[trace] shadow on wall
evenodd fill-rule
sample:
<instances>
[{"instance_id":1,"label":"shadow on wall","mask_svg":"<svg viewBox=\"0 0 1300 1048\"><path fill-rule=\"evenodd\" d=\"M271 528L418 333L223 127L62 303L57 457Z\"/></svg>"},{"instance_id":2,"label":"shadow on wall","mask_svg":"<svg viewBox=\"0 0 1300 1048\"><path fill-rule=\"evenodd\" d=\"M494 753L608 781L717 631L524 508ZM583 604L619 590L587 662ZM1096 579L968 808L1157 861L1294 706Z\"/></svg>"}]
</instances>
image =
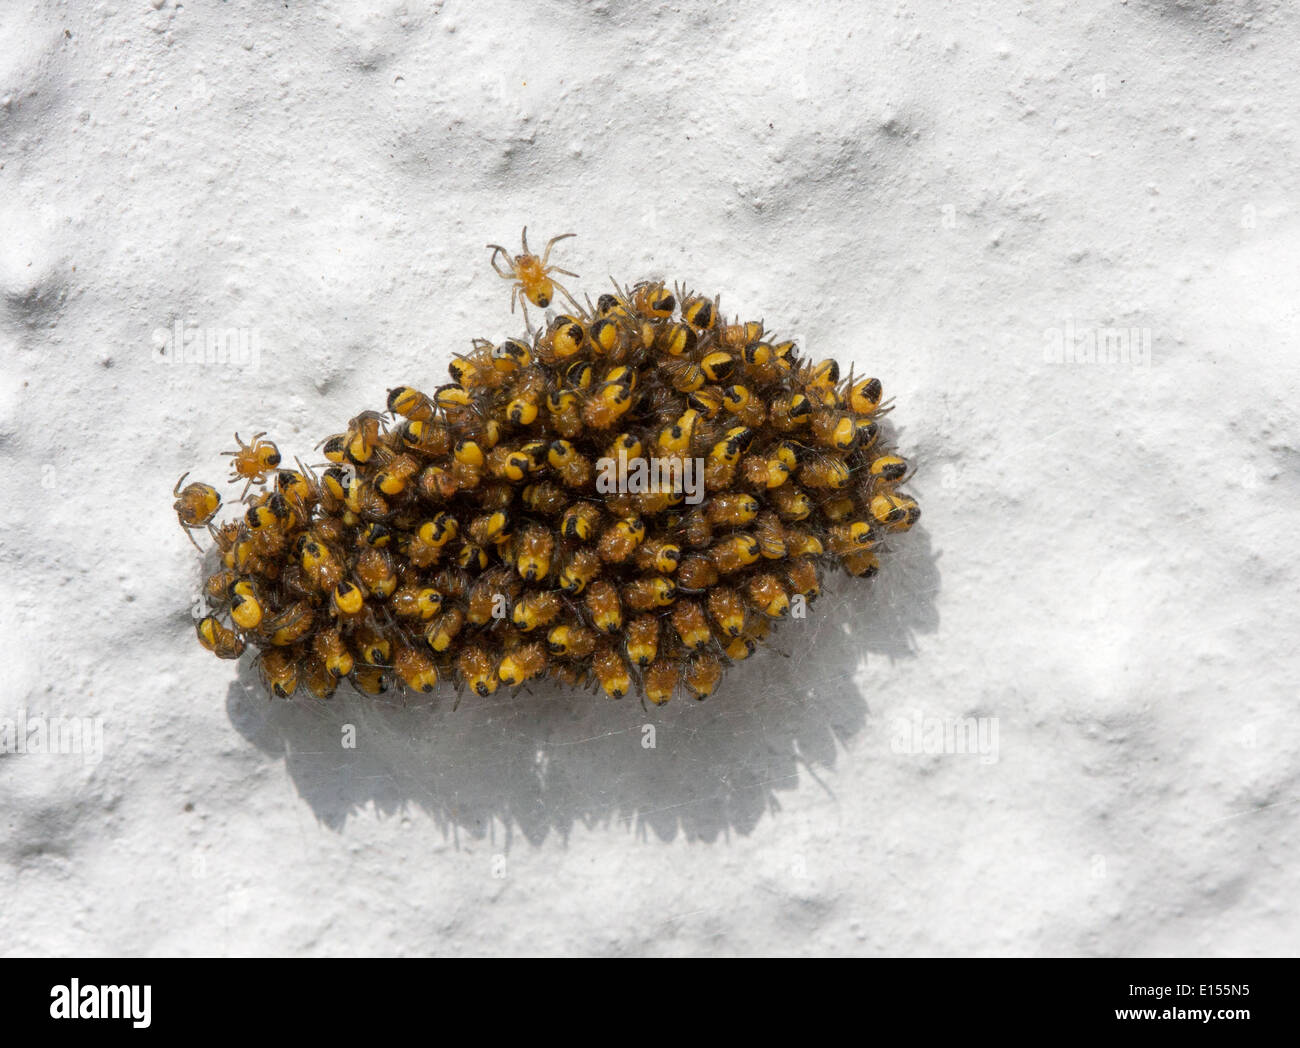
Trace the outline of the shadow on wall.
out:
<instances>
[{"instance_id":1,"label":"shadow on wall","mask_svg":"<svg viewBox=\"0 0 1300 1048\"><path fill-rule=\"evenodd\" d=\"M732 832L749 834L765 813L779 810L778 791L796 788L801 769L829 790L819 772L834 767L838 750L863 730L870 708L856 679L870 656L911 657L916 635L937 629L938 564L923 526L883 562L881 576L865 585L836 572L827 578L828 588L802 621L785 622L774 634L773 647L730 669L717 693L703 703L679 696L664 708L644 710L634 695L614 703L599 693L566 691L546 685L486 699L467 694L456 711L450 688L432 703L405 703L401 696L364 697L344 687L329 701L269 702L252 664L244 659L227 697L227 712L235 729L269 755L283 755L293 783L321 821L340 831L351 813L370 805L389 815L412 805L429 813L451 838L489 839L506 851L518 832L535 845L554 832L565 840L577 822L589 827L621 823L643 838L715 840ZM355 748L343 745L349 724L355 728Z\"/></svg>"}]
</instances>

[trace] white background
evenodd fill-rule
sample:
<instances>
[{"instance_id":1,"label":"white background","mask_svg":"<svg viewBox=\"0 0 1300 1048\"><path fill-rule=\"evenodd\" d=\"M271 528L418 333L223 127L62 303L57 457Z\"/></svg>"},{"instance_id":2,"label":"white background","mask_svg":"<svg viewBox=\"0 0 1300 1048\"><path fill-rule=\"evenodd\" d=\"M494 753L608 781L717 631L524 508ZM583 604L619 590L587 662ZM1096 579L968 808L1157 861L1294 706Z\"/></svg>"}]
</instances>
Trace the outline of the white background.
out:
<instances>
[{"instance_id":1,"label":"white background","mask_svg":"<svg viewBox=\"0 0 1300 1048\"><path fill-rule=\"evenodd\" d=\"M786 4L444 3L4 3L0 24L0 391L3 716L102 717L104 756L0 755L0 924L6 953L492 953L1276 954L1297 952L1296 424L1300 227L1296 206L1298 12L1273 0ZM416 713L339 694L328 706L268 704L249 665L217 662L194 642L189 603L201 570L170 509L181 471L219 482L233 433L266 429L292 459L400 383L441 384L452 352L521 330L482 245L514 242L525 223L536 240L574 230L559 259L594 298L608 281L660 276L721 293L723 305L883 380L925 517L870 585L841 584L711 698L645 713L636 701L541 690ZM258 370L158 364L153 333L175 323L258 329ZM1151 338L1150 363L1051 363L1049 330L1135 328ZM997 718L997 762L967 753L901 753L900 724Z\"/></svg>"}]
</instances>

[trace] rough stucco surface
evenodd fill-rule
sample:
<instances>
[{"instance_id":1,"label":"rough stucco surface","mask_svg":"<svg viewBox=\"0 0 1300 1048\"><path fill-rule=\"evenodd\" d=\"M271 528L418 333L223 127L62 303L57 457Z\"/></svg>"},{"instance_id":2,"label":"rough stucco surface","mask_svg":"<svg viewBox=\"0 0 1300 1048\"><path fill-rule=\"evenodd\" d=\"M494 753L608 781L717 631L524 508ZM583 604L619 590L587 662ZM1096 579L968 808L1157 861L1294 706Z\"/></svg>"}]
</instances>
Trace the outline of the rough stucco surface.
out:
<instances>
[{"instance_id":1,"label":"rough stucco surface","mask_svg":"<svg viewBox=\"0 0 1300 1048\"><path fill-rule=\"evenodd\" d=\"M1297 851L1296 351L1300 271L1296 64L1300 11L1270 0L782 4L192 3L132 2L5 5L0 42L0 438L4 462L1 716L102 718L103 760L30 753L1 755L0 916L10 954L483 953L1295 954ZM232 432L266 429L292 457L404 382L432 388L470 339L518 333L483 243L514 242L526 223L537 239L572 230L562 258L594 296L608 277L682 279L884 383L925 516L867 587L841 583L704 705L679 701L662 710L545 690L417 712L340 695L325 706L268 704L249 665L217 662L194 643L189 602L201 574L169 507L179 473L218 479ZM257 329L262 354L255 370L158 363L155 339L175 324ZM1138 362L1054 363L1052 332L1134 331ZM998 733L996 754L906 752L967 717Z\"/></svg>"}]
</instances>

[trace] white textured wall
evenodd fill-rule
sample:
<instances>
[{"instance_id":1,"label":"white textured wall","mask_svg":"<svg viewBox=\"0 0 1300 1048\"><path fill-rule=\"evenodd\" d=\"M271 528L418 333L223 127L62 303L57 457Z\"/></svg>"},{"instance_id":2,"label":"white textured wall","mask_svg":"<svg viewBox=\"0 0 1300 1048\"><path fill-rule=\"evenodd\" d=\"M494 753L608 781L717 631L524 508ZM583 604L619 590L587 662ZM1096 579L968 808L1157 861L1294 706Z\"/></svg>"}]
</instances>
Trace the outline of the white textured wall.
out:
<instances>
[{"instance_id":1,"label":"white textured wall","mask_svg":"<svg viewBox=\"0 0 1300 1048\"><path fill-rule=\"evenodd\" d=\"M395 3L10 3L0 13L0 550L0 713L102 718L104 756L0 755L0 921L8 953L804 952L1034 954L1297 952L1296 359L1300 270L1295 59L1300 13L1275 0L785 4ZM713 700L644 714L636 702L543 692L415 714L339 696L324 708L267 704L250 669L216 661L194 643L188 600L200 570L169 509L180 472L216 479L233 430L268 429L287 454L302 454L397 382L438 385L453 350L518 331L483 243L513 243L525 222L537 238L575 230L561 257L595 296L608 276L682 278L884 382L925 515L872 587L843 586L777 642L788 654L751 659ZM150 339L176 322L259 330L260 369L160 366ZM900 718L997 718L999 758L896 753ZM1150 365L1048 363L1047 330L1149 332ZM339 748L342 723L358 725L357 751Z\"/></svg>"}]
</instances>

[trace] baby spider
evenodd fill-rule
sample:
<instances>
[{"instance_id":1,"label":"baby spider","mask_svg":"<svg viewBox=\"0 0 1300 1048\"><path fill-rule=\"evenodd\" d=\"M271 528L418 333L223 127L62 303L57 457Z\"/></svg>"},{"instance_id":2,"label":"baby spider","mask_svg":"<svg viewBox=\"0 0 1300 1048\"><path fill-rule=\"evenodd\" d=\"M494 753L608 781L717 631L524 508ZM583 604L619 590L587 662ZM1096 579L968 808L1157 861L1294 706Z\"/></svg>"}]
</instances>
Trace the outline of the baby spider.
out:
<instances>
[{"instance_id":1,"label":"baby spider","mask_svg":"<svg viewBox=\"0 0 1300 1048\"><path fill-rule=\"evenodd\" d=\"M179 520L191 542L201 551L200 547L193 537L192 530L208 526L220 508L221 498L217 491L210 485L196 482L187 486L182 490L181 486L189 474L188 471L179 478L172 492L178 500L173 504Z\"/></svg>"},{"instance_id":2,"label":"baby spider","mask_svg":"<svg viewBox=\"0 0 1300 1048\"><path fill-rule=\"evenodd\" d=\"M492 249L491 264L498 275L515 283L512 293L511 306L513 313L516 299L522 308L526 325L528 321L526 305L528 301L545 310L551 303L556 289L560 290L577 311L581 312L581 306L564 286L551 278L551 272L576 277L576 273L547 264L554 245L559 241L577 235L572 233L556 236L548 242L540 259L531 253L527 244L525 226L522 236L523 253L512 257L507 248L494 244L486 245ZM507 261L505 269L497 262L500 255L504 255Z\"/></svg>"},{"instance_id":3,"label":"baby spider","mask_svg":"<svg viewBox=\"0 0 1300 1048\"><path fill-rule=\"evenodd\" d=\"M275 444L261 439L266 432L258 432L252 439L251 443L245 444L236 432L235 436L238 446L238 450L225 452L221 454L233 457L230 482L236 482L243 477L247 481L241 499L246 496L249 488L255 482L261 485L280 462L280 454Z\"/></svg>"}]
</instances>

